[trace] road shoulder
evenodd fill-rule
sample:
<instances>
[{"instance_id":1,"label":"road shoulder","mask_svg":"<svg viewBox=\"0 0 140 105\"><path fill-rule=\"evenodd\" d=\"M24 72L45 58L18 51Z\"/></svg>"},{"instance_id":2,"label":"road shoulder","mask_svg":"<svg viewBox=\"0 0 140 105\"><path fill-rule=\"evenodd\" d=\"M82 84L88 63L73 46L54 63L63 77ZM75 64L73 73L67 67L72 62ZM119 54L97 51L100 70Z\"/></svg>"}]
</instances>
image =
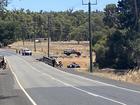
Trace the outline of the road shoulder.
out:
<instances>
[{"instance_id":1,"label":"road shoulder","mask_svg":"<svg viewBox=\"0 0 140 105\"><path fill-rule=\"evenodd\" d=\"M9 70L11 69L8 69L4 70L0 70L0 105L32 105L32 104L20 88L17 83L11 71Z\"/></svg>"},{"instance_id":2,"label":"road shoulder","mask_svg":"<svg viewBox=\"0 0 140 105\"><path fill-rule=\"evenodd\" d=\"M107 78L101 77L94 75L94 73L82 72L77 71L73 69L61 69L61 68L58 70L62 70L62 71L70 73L76 75L80 76L93 80L101 82L108 84L109 84L120 87L133 90L140 91L140 85L138 84L134 84L121 81L111 79Z\"/></svg>"}]
</instances>

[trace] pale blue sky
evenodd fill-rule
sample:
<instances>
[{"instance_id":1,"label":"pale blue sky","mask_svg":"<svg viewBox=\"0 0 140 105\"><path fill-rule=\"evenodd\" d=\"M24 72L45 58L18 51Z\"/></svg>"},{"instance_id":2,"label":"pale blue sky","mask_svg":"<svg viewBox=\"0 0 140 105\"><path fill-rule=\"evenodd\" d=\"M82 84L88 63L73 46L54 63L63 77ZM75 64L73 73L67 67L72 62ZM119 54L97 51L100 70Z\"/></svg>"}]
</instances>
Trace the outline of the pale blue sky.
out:
<instances>
[{"instance_id":1,"label":"pale blue sky","mask_svg":"<svg viewBox=\"0 0 140 105\"><path fill-rule=\"evenodd\" d=\"M83 6L82 4L82 0L11 0L9 6L8 4L8 9L21 9L19 8L30 9L32 11L38 11L42 10L47 11L64 11L70 9L78 10L83 9L81 10L86 10L88 9L87 6ZM98 9L99 10L103 10L104 7L105 9L106 4L115 3L115 4L119 1L117 0L98 0L98 2L97 6L92 6L92 10ZM90 0L85 0L83 1L87 2ZM91 2L95 2L95 0L91 0Z\"/></svg>"}]
</instances>

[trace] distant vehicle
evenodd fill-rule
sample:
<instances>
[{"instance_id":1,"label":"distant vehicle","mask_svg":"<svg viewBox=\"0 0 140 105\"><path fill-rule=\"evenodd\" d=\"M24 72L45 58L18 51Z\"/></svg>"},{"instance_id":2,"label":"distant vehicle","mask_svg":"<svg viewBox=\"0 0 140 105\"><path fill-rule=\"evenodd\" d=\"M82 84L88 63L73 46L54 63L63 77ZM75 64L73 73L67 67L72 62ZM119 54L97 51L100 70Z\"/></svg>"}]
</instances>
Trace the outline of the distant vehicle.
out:
<instances>
[{"instance_id":1,"label":"distant vehicle","mask_svg":"<svg viewBox=\"0 0 140 105\"><path fill-rule=\"evenodd\" d=\"M80 65L75 63L74 61L73 63L67 66L67 68L80 68Z\"/></svg>"},{"instance_id":2,"label":"distant vehicle","mask_svg":"<svg viewBox=\"0 0 140 105\"><path fill-rule=\"evenodd\" d=\"M70 56L72 54L76 54L77 56L81 56L81 53L73 49L66 49L68 50L64 50L64 54L68 56Z\"/></svg>"},{"instance_id":3,"label":"distant vehicle","mask_svg":"<svg viewBox=\"0 0 140 105\"><path fill-rule=\"evenodd\" d=\"M27 48L21 50L22 55L30 55L31 56L32 55L32 51Z\"/></svg>"},{"instance_id":4,"label":"distant vehicle","mask_svg":"<svg viewBox=\"0 0 140 105\"><path fill-rule=\"evenodd\" d=\"M8 48L11 48L12 46L13 45L8 45Z\"/></svg>"},{"instance_id":5,"label":"distant vehicle","mask_svg":"<svg viewBox=\"0 0 140 105\"><path fill-rule=\"evenodd\" d=\"M37 39L35 41L36 43L40 43L42 41Z\"/></svg>"}]
</instances>

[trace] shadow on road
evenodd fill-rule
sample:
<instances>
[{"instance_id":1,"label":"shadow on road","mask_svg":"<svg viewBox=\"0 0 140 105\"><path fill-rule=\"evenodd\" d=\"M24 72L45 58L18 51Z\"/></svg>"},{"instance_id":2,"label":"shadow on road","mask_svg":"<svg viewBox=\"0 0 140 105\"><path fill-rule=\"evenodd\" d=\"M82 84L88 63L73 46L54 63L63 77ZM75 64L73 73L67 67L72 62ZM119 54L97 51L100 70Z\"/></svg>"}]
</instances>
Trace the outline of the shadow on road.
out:
<instances>
[{"instance_id":1,"label":"shadow on road","mask_svg":"<svg viewBox=\"0 0 140 105\"><path fill-rule=\"evenodd\" d=\"M0 98L0 100L7 99L15 98L19 96L5 96L1 95Z\"/></svg>"}]
</instances>

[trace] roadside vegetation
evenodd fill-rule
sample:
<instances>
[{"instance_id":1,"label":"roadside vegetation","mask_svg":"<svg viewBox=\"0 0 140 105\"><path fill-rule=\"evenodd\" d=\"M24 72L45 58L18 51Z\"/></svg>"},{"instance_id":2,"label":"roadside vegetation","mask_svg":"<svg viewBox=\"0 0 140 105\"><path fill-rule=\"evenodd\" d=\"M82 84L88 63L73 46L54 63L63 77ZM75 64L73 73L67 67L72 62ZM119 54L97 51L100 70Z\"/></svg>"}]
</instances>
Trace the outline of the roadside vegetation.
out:
<instances>
[{"instance_id":1,"label":"roadside vegetation","mask_svg":"<svg viewBox=\"0 0 140 105\"><path fill-rule=\"evenodd\" d=\"M91 16L93 43L93 50L96 55L96 66L100 69L104 68L123 69L134 69L138 70L140 66L140 0L120 0L117 5L113 4L108 4L104 10L105 11L92 11ZM88 41L88 13L82 10L76 11L69 9L65 11L57 12L52 11L50 12L42 11L38 12L34 12L29 10L19 9L21 10L14 10L10 11L5 9L6 4L6 0L4 0L0 5L0 33L0 39L1 45L6 46L14 42L23 40L33 41L35 37L38 38L47 38L49 31L51 35L50 36L52 41L67 41L76 40L78 45L82 41ZM127 78L129 74L133 75L133 73L128 73Z\"/></svg>"},{"instance_id":2,"label":"roadside vegetation","mask_svg":"<svg viewBox=\"0 0 140 105\"><path fill-rule=\"evenodd\" d=\"M119 81L132 83L136 84L140 84L140 70L130 70L130 71L124 74L119 74L111 72L94 72L94 76L95 75L102 77L109 78L114 80L118 80Z\"/></svg>"}]
</instances>

